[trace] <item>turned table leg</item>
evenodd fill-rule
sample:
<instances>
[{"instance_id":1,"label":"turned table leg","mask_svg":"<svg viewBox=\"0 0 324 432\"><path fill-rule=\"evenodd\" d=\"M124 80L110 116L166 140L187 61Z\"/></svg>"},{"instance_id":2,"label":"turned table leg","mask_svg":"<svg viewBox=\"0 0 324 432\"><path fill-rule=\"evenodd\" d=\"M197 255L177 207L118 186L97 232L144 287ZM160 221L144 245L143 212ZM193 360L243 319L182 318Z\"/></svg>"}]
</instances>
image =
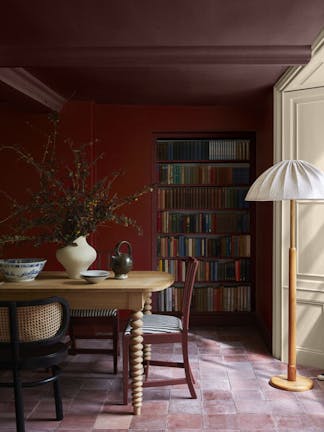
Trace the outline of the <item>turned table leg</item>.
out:
<instances>
[{"instance_id":1,"label":"turned table leg","mask_svg":"<svg viewBox=\"0 0 324 432\"><path fill-rule=\"evenodd\" d=\"M130 366L132 382L131 386L132 388L132 403L135 415L140 415L141 413L143 390L143 344L142 329L143 323L142 319L143 315L142 311L132 312L131 319L131 326L130 357Z\"/></svg>"},{"instance_id":2,"label":"turned table leg","mask_svg":"<svg viewBox=\"0 0 324 432\"><path fill-rule=\"evenodd\" d=\"M149 293L146 299L145 298L144 310L144 314L151 314L152 306L152 293ZM145 344L144 347L144 360L148 361L151 360L151 345L149 344Z\"/></svg>"}]
</instances>

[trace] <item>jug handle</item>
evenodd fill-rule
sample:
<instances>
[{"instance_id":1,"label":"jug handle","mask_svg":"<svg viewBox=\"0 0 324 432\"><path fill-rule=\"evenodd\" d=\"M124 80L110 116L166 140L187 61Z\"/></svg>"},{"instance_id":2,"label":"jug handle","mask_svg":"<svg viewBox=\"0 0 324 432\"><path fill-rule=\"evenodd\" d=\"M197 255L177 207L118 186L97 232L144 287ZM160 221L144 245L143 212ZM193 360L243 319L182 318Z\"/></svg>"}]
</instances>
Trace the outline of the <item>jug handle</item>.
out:
<instances>
[{"instance_id":1,"label":"jug handle","mask_svg":"<svg viewBox=\"0 0 324 432\"><path fill-rule=\"evenodd\" d=\"M116 245L115 250L115 252L119 257L120 253L120 249L123 244L126 244L128 247L128 253L131 257L132 255L132 248L129 242L127 241L121 241Z\"/></svg>"}]
</instances>

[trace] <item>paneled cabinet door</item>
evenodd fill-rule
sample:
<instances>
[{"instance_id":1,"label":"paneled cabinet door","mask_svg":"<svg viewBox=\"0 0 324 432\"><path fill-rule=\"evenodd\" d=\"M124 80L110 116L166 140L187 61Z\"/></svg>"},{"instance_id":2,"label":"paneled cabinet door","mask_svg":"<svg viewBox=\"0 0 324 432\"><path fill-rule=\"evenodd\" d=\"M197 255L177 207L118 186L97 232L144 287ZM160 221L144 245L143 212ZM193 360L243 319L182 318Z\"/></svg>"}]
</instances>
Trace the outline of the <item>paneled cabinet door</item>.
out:
<instances>
[{"instance_id":1,"label":"paneled cabinet door","mask_svg":"<svg viewBox=\"0 0 324 432\"><path fill-rule=\"evenodd\" d=\"M297 360L298 364L323 368L324 364L324 340L323 336L324 320L324 201L297 201ZM283 126L282 159L295 159L306 160L324 171L324 87L294 91L283 93ZM287 313L288 285L288 271L289 225L289 202L284 202L282 206L282 224L281 247L281 284L280 289L283 294L281 306L282 324L282 337L283 347L287 342L286 338L288 321ZM283 349L283 361L287 361L287 350Z\"/></svg>"}]
</instances>

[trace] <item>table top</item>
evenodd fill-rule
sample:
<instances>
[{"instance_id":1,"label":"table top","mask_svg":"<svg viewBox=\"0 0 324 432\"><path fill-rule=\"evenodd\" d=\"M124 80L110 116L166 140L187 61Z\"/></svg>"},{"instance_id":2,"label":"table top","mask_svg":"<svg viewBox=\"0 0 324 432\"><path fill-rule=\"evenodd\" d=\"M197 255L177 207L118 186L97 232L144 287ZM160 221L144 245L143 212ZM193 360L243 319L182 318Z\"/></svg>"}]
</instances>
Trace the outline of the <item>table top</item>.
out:
<instances>
[{"instance_id":1,"label":"table top","mask_svg":"<svg viewBox=\"0 0 324 432\"><path fill-rule=\"evenodd\" d=\"M113 277L108 277L107 279L96 284L90 284L83 279L69 279L64 272L48 271L43 271L35 280L22 282L9 282L5 281L0 287L0 290L4 290L8 289L13 290L27 289L34 290L42 287L51 288L55 288L59 290L72 290L76 288L86 290L111 290L111 291L118 290L118 291L122 290L127 292L132 291L142 291L151 292L163 290L169 286L174 282L174 277L170 273L159 271L131 271L126 279L116 279Z\"/></svg>"},{"instance_id":2,"label":"table top","mask_svg":"<svg viewBox=\"0 0 324 432\"><path fill-rule=\"evenodd\" d=\"M137 310L143 306L145 299L149 293L154 292L161 291L169 287L174 281L174 276L166 272L158 271L131 271L128 275L128 279L115 279L112 277L96 284L87 283L84 279L69 279L64 272L53 272L43 271L35 280L26 282L5 282L0 285L0 300L5 300L14 299L18 300L36 298L40 298L55 295L65 297L70 303L71 307L85 308L110 307L123 308Z\"/></svg>"}]
</instances>

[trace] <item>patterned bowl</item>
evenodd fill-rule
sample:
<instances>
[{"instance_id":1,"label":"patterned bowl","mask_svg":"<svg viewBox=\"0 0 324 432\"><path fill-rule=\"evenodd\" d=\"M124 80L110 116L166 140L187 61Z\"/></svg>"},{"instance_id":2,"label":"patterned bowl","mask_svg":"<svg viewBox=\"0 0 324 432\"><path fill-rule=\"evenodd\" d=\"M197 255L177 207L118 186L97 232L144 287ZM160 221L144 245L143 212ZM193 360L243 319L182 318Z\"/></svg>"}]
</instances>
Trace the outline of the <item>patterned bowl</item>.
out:
<instances>
[{"instance_id":1,"label":"patterned bowl","mask_svg":"<svg viewBox=\"0 0 324 432\"><path fill-rule=\"evenodd\" d=\"M47 260L46 259L32 258L20 258L16 259L0 259L0 271L5 279L5 280L15 282L20 282L31 281L35 279L42 270Z\"/></svg>"}]
</instances>

